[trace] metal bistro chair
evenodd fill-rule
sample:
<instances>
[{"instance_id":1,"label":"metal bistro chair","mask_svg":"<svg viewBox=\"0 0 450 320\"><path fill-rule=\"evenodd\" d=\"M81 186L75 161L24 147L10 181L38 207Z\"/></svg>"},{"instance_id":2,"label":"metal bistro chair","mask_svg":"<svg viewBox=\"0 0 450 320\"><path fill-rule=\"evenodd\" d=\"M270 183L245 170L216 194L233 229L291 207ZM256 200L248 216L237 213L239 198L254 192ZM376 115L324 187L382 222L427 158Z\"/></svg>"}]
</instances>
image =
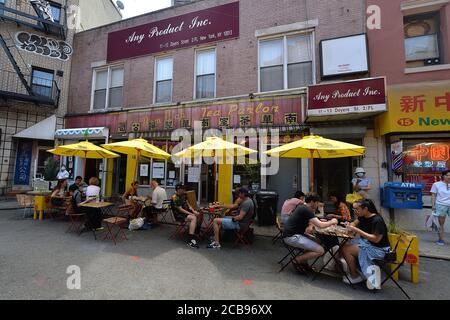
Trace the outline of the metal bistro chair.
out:
<instances>
[{"instance_id":1,"label":"metal bistro chair","mask_svg":"<svg viewBox=\"0 0 450 320\"><path fill-rule=\"evenodd\" d=\"M380 260L374 260L374 263L379 266L382 271L386 274L386 278L381 282L381 288L390 278L395 284L409 300L411 300L410 296L406 292L394 278L393 276L404 264L407 258L409 249L410 249L411 245L415 238L411 238L403 256L399 262L397 262L398 252L397 254L397 249L401 239L398 240L393 250L386 254L385 258ZM386 271L386 267L389 265L396 265L392 270Z\"/></svg>"},{"instance_id":2,"label":"metal bistro chair","mask_svg":"<svg viewBox=\"0 0 450 320\"><path fill-rule=\"evenodd\" d=\"M176 227L174 233L168 239L183 238L188 229L188 223L186 219L185 219L182 221L177 221L175 218L175 216L172 201L170 205L170 210L172 218Z\"/></svg>"},{"instance_id":3,"label":"metal bistro chair","mask_svg":"<svg viewBox=\"0 0 450 320\"><path fill-rule=\"evenodd\" d=\"M119 235L124 240L128 240L124 231L127 226L129 217L133 212L135 210L134 206L124 206L120 206L117 210L117 215L107 218L103 219L103 223L105 223L107 228L105 238L104 236L103 240L107 239L111 239L116 246L118 237ZM114 230L117 229L117 231Z\"/></svg>"},{"instance_id":4,"label":"metal bistro chair","mask_svg":"<svg viewBox=\"0 0 450 320\"><path fill-rule=\"evenodd\" d=\"M162 216L161 217L160 222L168 225L167 216L171 210L171 201L170 199L168 200L164 200L162 206L164 208L160 209L155 209L157 214Z\"/></svg>"},{"instance_id":5,"label":"metal bistro chair","mask_svg":"<svg viewBox=\"0 0 450 320\"><path fill-rule=\"evenodd\" d=\"M299 270L294 262L297 257L302 254L303 254L304 250L299 248L288 245L284 240L284 238L281 238L282 242L284 246L288 252L283 258L278 261L278 264L282 265L278 272L281 272L287 267L291 264L293 264L296 269ZM285 264L284 261L289 258L289 261Z\"/></svg>"},{"instance_id":6,"label":"metal bistro chair","mask_svg":"<svg viewBox=\"0 0 450 320\"><path fill-rule=\"evenodd\" d=\"M281 223L280 219L277 215L276 222L276 226L278 231L277 235L274 236L272 240L272 245L275 245L275 243L282 239L283 227Z\"/></svg>"},{"instance_id":7,"label":"metal bistro chair","mask_svg":"<svg viewBox=\"0 0 450 320\"><path fill-rule=\"evenodd\" d=\"M29 209L30 213L31 214L35 204L34 201L34 197L30 195L22 194L17 194L16 197L18 203L20 207L24 208L22 217L24 220L27 216L27 209Z\"/></svg>"}]
</instances>

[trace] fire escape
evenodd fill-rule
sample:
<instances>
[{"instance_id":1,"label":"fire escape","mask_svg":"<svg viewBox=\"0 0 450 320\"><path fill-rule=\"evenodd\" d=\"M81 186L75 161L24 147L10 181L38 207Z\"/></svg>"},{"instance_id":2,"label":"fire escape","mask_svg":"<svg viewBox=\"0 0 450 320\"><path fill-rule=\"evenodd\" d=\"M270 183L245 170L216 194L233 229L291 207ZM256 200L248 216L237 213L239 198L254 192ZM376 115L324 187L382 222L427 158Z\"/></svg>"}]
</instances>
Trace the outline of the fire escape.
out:
<instances>
[{"instance_id":1,"label":"fire escape","mask_svg":"<svg viewBox=\"0 0 450 320\"><path fill-rule=\"evenodd\" d=\"M23 26L64 40L66 35L66 30L63 21L63 8L61 8L61 18L59 22L54 21L49 4L45 1L41 0L24 0L22 1L8 1L6 5L0 2L0 51L3 51L10 63L10 68L0 64L0 99L5 101L12 100L30 102L40 105L44 105L57 107L59 102L60 90L57 85L56 81L37 77L32 73L16 45L13 35L4 26L10 22L19 26ZM18 60L21 60L21 65L24 70L19 66Z\"/></svg>"}]
</instances>

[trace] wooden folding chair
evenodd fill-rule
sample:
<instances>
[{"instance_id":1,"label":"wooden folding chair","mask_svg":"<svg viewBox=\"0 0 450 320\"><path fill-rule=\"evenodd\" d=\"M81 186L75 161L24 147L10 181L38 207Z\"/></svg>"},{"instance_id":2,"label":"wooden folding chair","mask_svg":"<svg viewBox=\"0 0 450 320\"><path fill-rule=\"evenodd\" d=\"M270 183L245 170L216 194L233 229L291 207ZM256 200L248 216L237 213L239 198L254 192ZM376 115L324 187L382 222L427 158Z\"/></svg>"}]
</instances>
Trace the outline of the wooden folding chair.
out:
<instances>
[{"instance_id":1,"label":"wooden folding chair","mask_svg":"<svg viewBox=\"0 0 450 320\"><path fill-rule=\"evenodd\" d=\"M34 207L34 197L29 195L23 194L17 194L16 197L18 203L20 207L24 208L22 218L25 219L26 217L27 209L29 209L31 214Z\"/></svg>"},{"instance_id":2,"label":"wooden folding chair","mask_svg":"<svg viewBox=\"0 0 450 320\"><path fill-rule=\"evenodd\" d=\"M85 218L86 213L75 213L71 204L67 207L66 215L69 217L70 221L70 225L66 232L67 233L71 231L73 231L77 232L80 237L81 233L82 227L83 226Z\"/></svg>"},{"instance_id":3,"label":"wooden folding chair","mask_svg":"<svg viewBox=\"0 0 450 320\"><path fill-rule=\"evenodd\" d=\"M374 263L379 266L382 271L386 274L386 278L381 282L381 288L390 278L395 284L409 300L411 300L410 296L406 292L395 279L393 276L404 264L407 258L409 249L410 249L411 245L415 238L411 238L403 256L399 263L396 259L388 259L391 255L397 257L397 249L400 242L400 238L392 252L383 259L379 260L374 260ZM385 270L387 265L395 265L395 267L388 271Z\"/></svg>"},{"instance_id":4,"label":"wooden folding chair","mask_svg":"<svg viewBox=\"0 0 450 320\"><path fill-rule=\"evenodd\" d=\"M187 233L188 227L188 223L185 218L183 221L177 221L175 218L174 210L171 204L170 209L171 214L175 225L175 230L171 236L170 235L169 239L184 238L186 231Z\"/></svg>"},{"instance_id":5,"label":"wooden folding chair","mask_svg":"<svg viewBox=\"0 0 450 320\"><path fill-rule=\"evenodd\" d=\"M103 240L107 239L111 239L114 243L116 245L117 243L116 238L117 240L120 235L124 240L128 240L124 231L128 222L128 219L124 217L116 216L108 218L102 220L106 224L107 230L106 234ZM117 231L114 230L116 229Z\"/></svg>"},{"instance_id":6,"label":"wooden folding chair","mask_svg":"<svg viewBox=\"0 0 450 320\"><path fill-rule=\"evenodd\" d=\"M234 245L235 246L236 246L240 244L246 245L250 245L251 243L251 241L246 239L247 236L251 236L250 232L254 231L253 230L251 227L252 223L253 223L253 219L251 219L242 229L242 227L238 230L234 230L235 232L236 239Z\"/></svg>"}]
</instances>

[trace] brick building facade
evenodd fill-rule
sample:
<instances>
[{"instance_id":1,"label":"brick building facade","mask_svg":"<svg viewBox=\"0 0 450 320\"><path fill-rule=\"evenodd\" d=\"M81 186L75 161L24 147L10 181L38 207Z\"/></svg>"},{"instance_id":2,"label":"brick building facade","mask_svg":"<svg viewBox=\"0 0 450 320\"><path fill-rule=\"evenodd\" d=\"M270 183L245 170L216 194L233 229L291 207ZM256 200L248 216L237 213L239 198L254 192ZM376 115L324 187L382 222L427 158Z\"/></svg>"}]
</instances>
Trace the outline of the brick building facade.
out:
<instances>
[{"instance_id":1,"label":"brick building facade","mask_svg":"<svg viewBox=\"0 0 450 320\"><path fill-rule=\"evenodd\" d=\"M78 0L64 0L52 1L50 8L53 21L41 11L40 2L18 1L5 0L0 2L0 127L1 134L0 149L0 194L4 195L12 191L30 190L34 176L43 174L45 160L50 156L46 151L54 146L53 136L56 128L62 128L67 110L67 104L73 43L73 36L77 30L98 26L89 19L84 19L80 7L90 1ZM108 12L97 10L95 15L103 22L112 22L121 19L121 15L111 1L102 1Z\"/></svg>"}]
</instances>

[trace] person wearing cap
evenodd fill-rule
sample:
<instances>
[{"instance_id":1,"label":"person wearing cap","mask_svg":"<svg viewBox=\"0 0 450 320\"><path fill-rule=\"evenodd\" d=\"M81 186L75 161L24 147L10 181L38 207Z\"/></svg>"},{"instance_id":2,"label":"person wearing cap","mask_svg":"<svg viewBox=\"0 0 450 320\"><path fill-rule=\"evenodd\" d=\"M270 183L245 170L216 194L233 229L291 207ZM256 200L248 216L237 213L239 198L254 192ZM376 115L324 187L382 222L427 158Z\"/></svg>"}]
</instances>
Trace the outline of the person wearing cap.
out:
<instances>
[{"instance_id":1,"label":"person wearing cap","mask_svg":"<svg viewBox=\"0 0 450 320\"><path fill-rule=\"evenodd\" d=\"M61 166L60 170L57 175L57 179L60 180L62 180L69 179L70 175L71 174L67 171L65 166L63 166L65 165Z\"/></svg>"},{"instance_id":2,"label":"person wearing cap","mask_svg":"<svg viewBox=\"0 0 450 320\"><path fill-rule=\"evenodd\" d=\"M218 218L214 219L213 225L214 227L214 240L206 247L212 249L220 249L221 247L219 237L220 239L220 232L221 228L224 230L238 230L242 227L245 227L254 216L254 204L252 200L249 196L249 191L245 188L239 188L239 197L241 200L238 210L238 215L232 217Z\"/></svg>"},{"instance_id":3,"label":"person wearing cap","mask_svg":"<svg viewBox=\"0 0 450 320\"><path fill-rule=\"evenodd\" d=\"M178 184L176 187L176 193L172 197L171 201L172 205L171 206L173 210L174 218L179 222L187 221L189 225L189 239L187 245L192 248L199 248L195 236L196 231L199 232L203 219L203 215L191 207L186 198L186 190L184 184Z\"/></svg>"},{"instance_id":4,"label":"person wearing cap","mask_svg":"<svg viewBox=\"0 0 450 320\"><path fill-rule=\"evenodd\" d=\"M364 199L368 199L369 197L368 193L371 189L371 184L370 179L366 178L366 173L364 169L365 168L359 167L355 169L355 178L352 179L353 191L358 193Z\"/></svg>"}]
</instances>

